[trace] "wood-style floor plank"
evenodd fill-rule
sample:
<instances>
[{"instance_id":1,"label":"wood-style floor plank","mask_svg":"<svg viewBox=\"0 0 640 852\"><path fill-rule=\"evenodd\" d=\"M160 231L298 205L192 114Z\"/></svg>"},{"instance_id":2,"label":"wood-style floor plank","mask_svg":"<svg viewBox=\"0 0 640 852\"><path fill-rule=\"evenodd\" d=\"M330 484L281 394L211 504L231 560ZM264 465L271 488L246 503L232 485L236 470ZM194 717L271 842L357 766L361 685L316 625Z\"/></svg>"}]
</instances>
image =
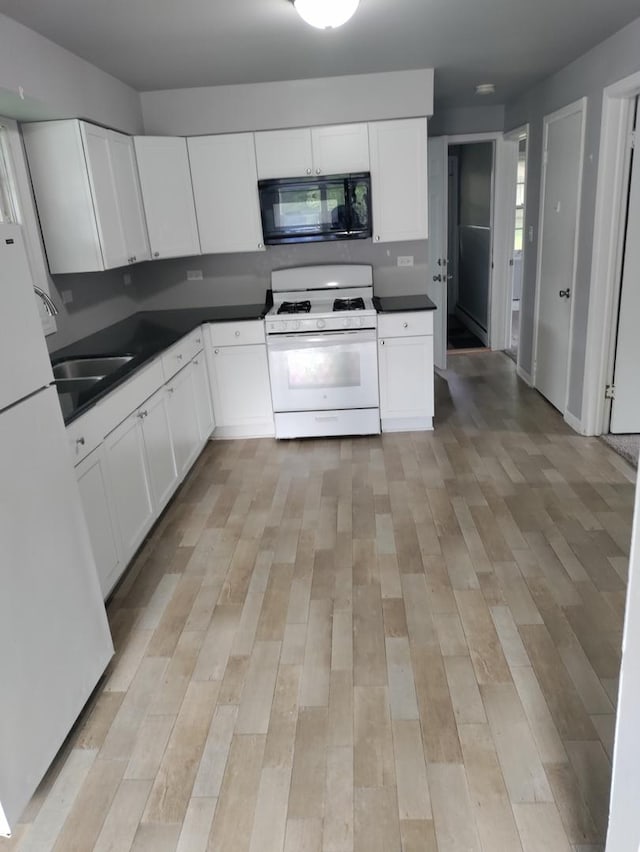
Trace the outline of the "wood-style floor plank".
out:
<instances>
[{"instance_id":1,"label":"wood-style floor plank","mask_svg":"<svg viewBox=\"0 0 640 852\"><path fill-rule=\"evenodd\" d=\"M9 841L0 839L0 852L108 852L603 852L607 815L634 485L628 466L598 440L578 437L543 399L516 379L513 363L499 353L455 356L446 374L438 376L435 431L294 441L216 441L209 444L126 573L107 606L117 655Z\"/></svg>"}]
</instances>

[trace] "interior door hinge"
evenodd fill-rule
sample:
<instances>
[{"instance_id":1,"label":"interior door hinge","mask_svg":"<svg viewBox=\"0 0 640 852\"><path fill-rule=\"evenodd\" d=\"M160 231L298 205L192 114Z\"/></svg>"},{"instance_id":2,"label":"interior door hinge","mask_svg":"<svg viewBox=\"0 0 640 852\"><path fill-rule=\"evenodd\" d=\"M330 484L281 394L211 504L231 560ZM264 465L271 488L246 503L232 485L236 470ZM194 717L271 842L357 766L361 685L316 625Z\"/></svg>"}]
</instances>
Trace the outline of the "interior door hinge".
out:
<instances>
[{"instance_id":1,"label":"interior door hinge","mask_svg":"<svg viewBox=\"0 0 640 852\"><path fill-rule=\"evenodd\" d=\"M605 399L609 399L614 400L615 398L615 386L611 384L610 384L605 387Z\"/></svg>"}]
</instances>

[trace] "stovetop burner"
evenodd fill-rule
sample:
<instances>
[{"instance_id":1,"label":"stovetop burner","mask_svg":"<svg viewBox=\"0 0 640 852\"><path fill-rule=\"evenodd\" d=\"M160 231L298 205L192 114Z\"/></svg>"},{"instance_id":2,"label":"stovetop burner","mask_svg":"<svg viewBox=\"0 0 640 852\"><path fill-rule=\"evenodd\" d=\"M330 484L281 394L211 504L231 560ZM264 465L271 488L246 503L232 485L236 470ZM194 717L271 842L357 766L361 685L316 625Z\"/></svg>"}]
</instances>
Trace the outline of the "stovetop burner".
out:
<instances>
[{"instance_id":1,"label":"stovetop burner","mask_svg":"<svg viewBox=\"0 0 640 852\"><path fill-rule=\"evenodd\" d=\"M333 311L340 311L365 310L365 304L362 297L357 297L355 298L338 298L334 300L333 307Z\"/></svg>"},{"instance_id":2,"label":"stovetop burner","mask_svg":"<svg viewBox=\"0 0 640 852\"><path fill-rule=\"evenodd\" d=\"M284 301L278 309L277 313L282 314L309 313L311 309L311 303L308 299L303 301L291 302Z\"/></svg>"}]
</instances>

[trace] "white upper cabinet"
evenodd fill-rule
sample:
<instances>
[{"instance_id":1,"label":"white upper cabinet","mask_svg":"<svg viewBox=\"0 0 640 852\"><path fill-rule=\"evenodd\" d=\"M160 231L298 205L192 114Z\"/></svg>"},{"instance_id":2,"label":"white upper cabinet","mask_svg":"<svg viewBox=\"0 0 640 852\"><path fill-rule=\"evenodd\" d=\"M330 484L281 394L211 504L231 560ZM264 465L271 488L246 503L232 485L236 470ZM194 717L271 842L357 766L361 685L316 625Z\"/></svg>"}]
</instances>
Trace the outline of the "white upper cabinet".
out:
<instances>
[{"instance_id":1,"label":"white upper cabinet","mask_svg":"<svg viewBox=\"0 0 640 852\"><path fill-rule=\"evenodd\" d=\"M254 134L257 165L257 174L259 179L303 176L312 174L313 159L310 130L306 128L293 129L259 132Z\"/></svg>"},{"instance_id":2,"label":"white upper cabinet","mask_svg":"<svg viewBox=\"0 0 640 852\"><path fill-rule=\"evenodd\" d=\"M50 270L53 274L98 271L148 259L150 254L132 141L128 136L77 120L67 120L23 125L22 131Z\"/></svg>"},{"instance_id":3,"label":"white upper cabinet","mask_svg":"<svg viewBox=\"0 0 640 852\"><path fill-rule=\"evenodd\" d=\"M374 122L369 124L369 139L371 166L371 194L373 210L373 242L381 242L426 239L428 235L427 214L427 126L426 117L393 121Z\"/></svg>"},{"instance_id":4,"label":"white upper cabinet","mask_svg":"<svg viewBox=\"0 0 640 852\"><path fill-rule=\"evenodd\" d=\"M367 124L352 124L260 132L255 134L257 163L259 179L336 174L369 171L369 149Z\"/></svg>"},{"instance_id":5,"label":"white upper cabinet","mask_svg":"<svg viewBox=\"0 0 640 852\"><path fill-rule=\"evenodd\" d=\"M203 254L257 251L264 248L257 185L256 160L253 133L241 133L188 138L188 145L201 250Z\"/></svg>"},{"instance_id":6,"label":"white upper cabinet","mask_svg":"<svg viewBox=\"0 0 640 852\"><path fill-rule=\"evenodd\" d=\"M179 137L165 137L139 136L134 138L134 142L152 258L157 259L191 256L201 254L186 139Z\"/></svg>"}]
</instances>

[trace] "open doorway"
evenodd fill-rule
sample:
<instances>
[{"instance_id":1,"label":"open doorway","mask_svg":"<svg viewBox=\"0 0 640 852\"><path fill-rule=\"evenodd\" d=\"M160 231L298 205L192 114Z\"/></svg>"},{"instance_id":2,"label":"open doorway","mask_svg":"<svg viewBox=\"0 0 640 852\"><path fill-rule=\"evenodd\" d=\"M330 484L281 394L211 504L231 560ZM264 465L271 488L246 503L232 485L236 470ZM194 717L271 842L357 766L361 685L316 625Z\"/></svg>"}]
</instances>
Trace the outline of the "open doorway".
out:
<instances>
[{"instance_id":1,"label":"open doorway","mask_svg":"<svg viewBox=\"0 0 640 852\"><path fill-rule=\"evenodd\" d=\"M510 326L508 338L509 344L505 351L513 361L517 363L520 332L520 307L522 294L524 259L524 228L527 168L527 150L528 140L526 131L521 131L517 136L518 148L516 179L516 198L513 246L510 261L510 279L508 313Z\"/></svg>"},{"instance_id":2,"label":"open doorway","mask_svg":"<svg viewBox=\"0 0 640 852\"><path fill-rule=\"evenodd\" d=\"M489 321L491 280L494 141L448 145L448 239L449 253L447 295L447 349L449 353L485 349L489 343Z\"/></svg>"}]
</instances>

